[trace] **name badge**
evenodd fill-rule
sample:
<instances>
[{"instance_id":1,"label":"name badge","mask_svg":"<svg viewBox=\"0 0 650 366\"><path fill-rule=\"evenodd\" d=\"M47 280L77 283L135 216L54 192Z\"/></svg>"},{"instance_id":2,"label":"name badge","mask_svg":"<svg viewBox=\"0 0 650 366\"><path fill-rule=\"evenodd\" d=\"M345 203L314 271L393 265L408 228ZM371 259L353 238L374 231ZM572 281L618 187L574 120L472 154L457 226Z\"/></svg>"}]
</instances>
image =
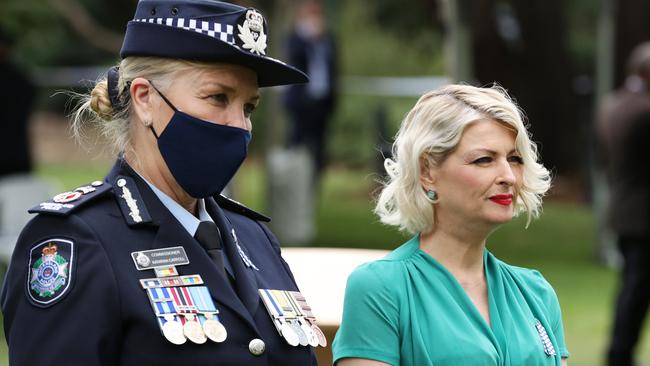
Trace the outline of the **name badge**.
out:
<instances>
[{"instance_id":1,"label":"name badge","mask_svg":"<svg viewBox=\"0 0 650 366\"><path fill-rule=\"evenodd\" d=\"M176 247L165 248L135 252L130 253L138 271L147 270L159 267L165 267L189 264L189 260L185 251L181 245Z\"/></svg>"}]
</instances>

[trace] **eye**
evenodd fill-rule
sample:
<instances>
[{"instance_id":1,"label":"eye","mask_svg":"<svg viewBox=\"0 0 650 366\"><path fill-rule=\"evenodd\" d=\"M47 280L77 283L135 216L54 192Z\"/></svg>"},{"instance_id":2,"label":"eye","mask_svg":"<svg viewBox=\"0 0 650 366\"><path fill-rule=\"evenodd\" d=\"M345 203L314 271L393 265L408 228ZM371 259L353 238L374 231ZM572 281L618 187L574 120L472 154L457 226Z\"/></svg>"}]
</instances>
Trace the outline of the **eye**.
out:
<instances>
[{"instance_id":1,"label":"eye","mask_svg":"<svg viewBox=\"0 0 650 366\"><path fill-rule=\"evenodd\" d=\"M489 163L493 161L492 157L486 156L485 156L477 159L472 162L474 164L485 164Z\"/></svg>"},{"instance_id":2,"label":"eye","mask_svg":"<svg viewBox=\"0 0 650 366\"><path fill-rule=\"evenodd\" d=\"M250 117L257 107L255 104L251 103L246 103L244 106L244 112L246 116L246 117Z\"/></svg>"},{"instance_id":3,"label":"eye","mask_svg":"<svg viewBox=\"0 0 650 366\"><path fill-rule=\"evenodd\" d=\"M511 162L519 164L523 164L524 162L522 157L521 156L513 155L508 158L508 161Z\"/></svg>"},{"instance_id":4,"label":"eye","mask_svg":"<svg viewBox=\"0 0 650 366\"><path fill-rule=\"evenodd\" d=\"M228 97L227 95L223 93L219 93L219 94L210 95L209 98L219 104L227 104L228 102Z\"/></svg>"}]
</instances>

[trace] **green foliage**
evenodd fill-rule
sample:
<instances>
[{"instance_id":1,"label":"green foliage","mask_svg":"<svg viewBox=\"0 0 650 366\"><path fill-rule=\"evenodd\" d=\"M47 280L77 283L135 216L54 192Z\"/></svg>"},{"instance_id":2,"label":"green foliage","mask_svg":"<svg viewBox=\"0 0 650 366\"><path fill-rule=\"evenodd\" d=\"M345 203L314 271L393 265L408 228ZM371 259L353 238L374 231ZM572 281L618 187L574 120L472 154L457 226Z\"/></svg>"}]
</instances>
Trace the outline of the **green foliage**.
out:
<instances>
[{"instance_id":1,"label":"green foliage","mask_svg":"<svg viewBox=\"0 0 650 366\"><path fill-rule=\"evenodd\" d=\"M392 19L379 19L369 16L372 12L368 8L369 3L358 1L340 2L340 8L337 14L339 18L337 31L341 56L342 72L345 75L386 76L427 75L443 74L442 40L440 34L434 31L413 30L408 37L399 35L394 32L395 27L385 24ZM396 17L392 20L398 21Z\"/></svg>"},{"instance_id":2,"label":"green foliage","mask_svg":"<svg viewBox=\"0 0 650 366\"><path fill-rule=\"evenodd\" d=\"M58 45L65 40L62 30L62 20L50 8L44 1L34 0L22 0L20 1L10 1L1 8L0 15L0 26L15 38L15 44L16 58L18 62L29 65L40 64L49 60L52 52L56 50Z\"/></svg>"},{"instance_id":3,"label":"green foliage","mask_svg":"<svg viewBox=\"0 0 650 366\"><path fill-rule=\"evenodd\" d=\"M394 136L404 116L416 102L417 98L409 98L351 95L346 95L342 99L332 124L328 144L329 155L332 161L350 166L376 166L380 157L378 148L382 142L392 144ZM382 137L379 133L377 114L381 108L386 111L387 129Z\"/></svg>"}]
</instances>

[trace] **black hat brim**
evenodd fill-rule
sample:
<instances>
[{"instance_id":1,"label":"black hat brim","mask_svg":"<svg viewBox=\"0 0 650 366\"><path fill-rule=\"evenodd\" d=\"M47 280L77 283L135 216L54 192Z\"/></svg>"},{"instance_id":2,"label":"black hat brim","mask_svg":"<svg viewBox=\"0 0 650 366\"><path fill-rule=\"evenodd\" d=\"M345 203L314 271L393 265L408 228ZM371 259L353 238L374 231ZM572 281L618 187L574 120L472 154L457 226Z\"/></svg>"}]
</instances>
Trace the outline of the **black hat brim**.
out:
<instances>
[{"instance_id":1,"label":"black hat brim","mask_svg":"<svg viewBox=\"0 0 650 366\"><path fill-rule=\"evenodd\" d=\"M299 70L278 60L265 56L255 54L205 34L154 23L130 21L128 25L120 55L123 59L130 56L147 56L198 61L230 63L248 67L257 73L259 87L307 83L309 79L306 74Z\"/></svg>"}]
</instances>

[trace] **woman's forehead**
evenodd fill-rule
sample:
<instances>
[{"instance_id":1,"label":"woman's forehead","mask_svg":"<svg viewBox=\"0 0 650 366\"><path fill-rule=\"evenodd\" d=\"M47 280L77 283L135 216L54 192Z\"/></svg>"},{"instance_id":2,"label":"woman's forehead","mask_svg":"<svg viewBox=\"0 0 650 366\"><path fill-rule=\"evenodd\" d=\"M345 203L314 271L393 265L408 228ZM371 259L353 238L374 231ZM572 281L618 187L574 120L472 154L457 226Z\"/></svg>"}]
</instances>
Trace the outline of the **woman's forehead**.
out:
<instances>
[{"instance_id":1,"label":"woman's forehead","mask_svg":"<svg viewBox=\"0 0 650 366\"><path fill-rule=\"evenodd\" d=\"M483 119L470 123L465 129L461 137L459 144L459 148L464 149L490 148L503 147L510 149L515 147L517 133L514 127L492 119Z\"/></svg>"}]
</instances>

